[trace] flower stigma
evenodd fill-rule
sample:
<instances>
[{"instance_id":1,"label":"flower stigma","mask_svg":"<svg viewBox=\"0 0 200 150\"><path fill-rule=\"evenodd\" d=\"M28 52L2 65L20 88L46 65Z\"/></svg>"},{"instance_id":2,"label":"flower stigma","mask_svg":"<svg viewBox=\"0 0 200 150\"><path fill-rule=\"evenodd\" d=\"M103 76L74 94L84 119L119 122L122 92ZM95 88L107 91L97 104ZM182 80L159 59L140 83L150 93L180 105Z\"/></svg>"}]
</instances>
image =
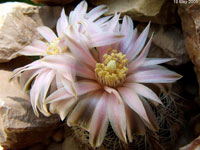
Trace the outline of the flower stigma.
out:
<instances>
[{"instance_id":1,"label":"flower stigma","mask_svg":"<svg viewBox=\"0 0 200 150\"><path fill-rule=\"evenodd\" d=\"M115 87L116 87L124 82L125 79L128 71L127 64L128 64L128 60L126 57L126 55L121 53L122 52L117 53L117 50L113 50L112 49L111 54L104 54L103 59L104 57L104 59L103 63L98 63L96 64L95 73L97 79L100 84L104 86Z\"/></svg>"}]
</instances>

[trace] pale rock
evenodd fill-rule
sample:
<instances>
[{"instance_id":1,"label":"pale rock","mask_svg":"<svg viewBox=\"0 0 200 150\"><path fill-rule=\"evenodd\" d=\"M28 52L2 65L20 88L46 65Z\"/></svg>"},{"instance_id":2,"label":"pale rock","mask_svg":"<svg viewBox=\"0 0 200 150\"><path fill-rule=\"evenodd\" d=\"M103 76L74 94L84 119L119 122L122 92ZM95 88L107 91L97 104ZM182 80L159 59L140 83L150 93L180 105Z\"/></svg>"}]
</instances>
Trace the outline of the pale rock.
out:
<instances>
[{"instance_id":1,"label":"pale rock","mask_svg":"<svg viewBox=\"0 0 200 150\"><path fill-rule=\"evenodd\" d=\"M118 12L122 14L122 15L126 15L125 14L130 16L135 20L143 22L149 22L150 20L155 23L162 24L172 24L176 22L176 5L172 2L174 1L162 0L90 0L92 4L96 5L105 4L109 7L109 11L106 14L108 15L113 14L116 12Z\"/></svg>"},{"instance_id":2,"label":"pale rock","mask_svg":"<svg viewBox=\"0 0 200 150\"><path fill-rule=\"evenodd\" d=\"M65 5L74 1L76 0L30 0L38 4L42 4L53 5Z\"/></svg>"},{"instance_id":3,"label":"pale rock","mask_svg":"<svg viewBox=\"0 0 200 150\"><path fill-rule=\"evenodd\" d=\"M14 149L23 148L31 145L35 143L41 142L53 135L55 129L60 125L60 121L59 116L53 115L50 117L45 117L41 114L40 117L36 117L32 109L29 99L28 95L24 94L20 88L19 84L16 80L9 82L9 78L10 78L13 72L5 70L0 70L0 79L1 77L0 84L1 85L0 92L0 145L7 149Z\"/></svg>"},{"instance_id":4,"label":"pale rock","mask_svg":"<svg viewBox=\"0 0 200 150\"><path fill-rule=\"evenodd\" d=\"M196 3L186 4L180 4L178 8L178 12L180 16L182 23L182 27L185 39L186 48L189 54L190 58L194 65L195 70L196 72L199 85L200 85L200 2ZM200 91L199 89L199 93L200 95Z\"/></svg>"},{"instance_id":5,"label":"pale rock","mask_svg":"<svg viewBox=\"0 0 200 150\"><path fill-rule=\"evenodd\" d=\"M45 25L51 28L54 28L58 18L60 15L61 8L59 7L47 7L35 6L23 3L15 2L6 2L8 3L4 3L0 4L0 62L6 62L16 57L16 52L17 52L27 45L28 45L35 39L43 39L40 35L36 30L37 27Z\"/></svg>"},{"instance_id":6,"label":"pale rock","mask_svg":"<svg viewBox=\"0 0 200 150\"><path fill-rule=\"evenodd\" d=\"M186 63L189 62L189 59L187 51L185 45L184 36L180 29L178 27L171 25L167 25L165 26L161 25L151 24L150 31L148 35L149 39L153 32L153 38L150 50L148 57L162 58L175 58L174 60L169 62L168 64L173 65L181 65ZM147 26L143 24L139 24L138 27L139 31L141 32Z\"/></svg>"}]
</instances>

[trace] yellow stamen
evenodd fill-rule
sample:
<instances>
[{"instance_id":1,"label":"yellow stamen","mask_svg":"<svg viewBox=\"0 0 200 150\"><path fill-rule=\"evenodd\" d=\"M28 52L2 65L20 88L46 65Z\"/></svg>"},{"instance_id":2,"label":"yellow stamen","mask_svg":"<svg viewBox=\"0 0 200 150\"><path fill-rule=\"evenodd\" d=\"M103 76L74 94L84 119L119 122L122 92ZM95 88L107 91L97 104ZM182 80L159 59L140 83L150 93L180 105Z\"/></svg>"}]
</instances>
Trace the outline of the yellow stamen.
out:
<instances>
[{"instance_id":1,"label":"yellow stamen","mask_svg":"<svg viewBox=\"0 0 200 150\"><path fill-rule=\"evenodd\" d=\"M98 81L103 85L111 87L115 87L119 85L124 82L128 70L127 66L128 60L126 59L126 55L122 54L121 52L119 53L118 54L116 50L112 50L111 53L112 54L104 54L103 59L104 57L104 62L102 63L98 63L96 64L95 73Z\"/></svg>"},{"instance_id":2,"label":"yellow stamen","mask_svg":"<svg viewBox=\"0 0 200 150\"><path fill-rule=\"evenodd\" d=\"M61 50L58 45L59 43L60 38L58 38L56 39L50 43L47 43L47 47L46 52L47 55L57 55L61 53Z\"/></svg>"}]
</instances>

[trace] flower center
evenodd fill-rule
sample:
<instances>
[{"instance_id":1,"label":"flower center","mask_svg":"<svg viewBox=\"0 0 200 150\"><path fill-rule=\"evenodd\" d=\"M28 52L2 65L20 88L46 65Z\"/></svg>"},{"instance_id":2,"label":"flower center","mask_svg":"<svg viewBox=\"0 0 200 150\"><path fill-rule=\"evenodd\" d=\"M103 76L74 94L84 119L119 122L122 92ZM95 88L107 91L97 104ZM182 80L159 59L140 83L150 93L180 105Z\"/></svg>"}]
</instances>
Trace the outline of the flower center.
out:
<instances>
[{"instance_id":1,"label":"flower center","mask_svg":"<svg viewBox=\"0 0 200 150\"><path fill-rule=\"evenodd\" d=\"M50 43L47 43L47 47L46 52L47 55L56 55L60 54L60 49L58 45L60 39L58 38L56 39Z\"/></svg>"},{"instance_id":2,"label":"flower center","mask_svg":"<svg viewBox=\"0 0 200 150\"><path fill-rule=\"evenodd\" d=\"M103 59L104 57L104 62L102 63L98 63L96 64L95 73L97 79L101 85L112 87L115 87L119 85L124 82L125 78L127 74L128 68L127 69L128 60L126 59L126 55L125 55L120 52L121 53L117 53L117 50L113 50L112 49L111 54L104 54Z\"/></svg>"}]
</instances>

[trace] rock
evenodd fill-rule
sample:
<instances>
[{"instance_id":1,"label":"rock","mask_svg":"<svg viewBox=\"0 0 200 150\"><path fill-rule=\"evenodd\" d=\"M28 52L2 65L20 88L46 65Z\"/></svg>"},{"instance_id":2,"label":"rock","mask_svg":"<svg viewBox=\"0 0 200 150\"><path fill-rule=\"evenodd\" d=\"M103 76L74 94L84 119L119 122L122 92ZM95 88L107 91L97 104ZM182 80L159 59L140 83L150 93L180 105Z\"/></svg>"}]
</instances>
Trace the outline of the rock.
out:
<instances>
[{"instance_id":1,"label":"rock","mask_svg":"<svg viewBox=\"0 0 200 150\"><path fill-rule=\"evenodd\" d=\"M45 146L43 144L39 143L32 146L32 147L27 150L44 150ZM56 149L55 148L55 150L56 150Z\"/></svg>"},{"instance_id":2,"label":"rock","mask_svg":"<svg viewBox=\"0 0 200 150\"><path fill-rule=\"evenodd\" d=\"M18 83L16 80L9 82L9 77L11 76L12 72L4 70L0 70L0 79L1 77L0 84L1 85L0 92L0 144L5 148L10 149L14 148L15 149L23 148L31 145L35 143L41 142L50 137L54 133L56 128L60 125L60 121L59 116L53 115L50 117L45 117L41 114L40 117L36 117L33 111L32 112L32 107L30 103L28 95L27 95L22 92Z\"/></svg>"},{"instance_id":3,"label":"rock","mask_svg":"<svg viewBox=\"0 0 200 150\"><path fill-rule=\"evenodd\" d=\"M66 137L62 145L62 150L69 150L67 149L74 150L81 150L79 148L80 144L77 144L78 141L74 139L75 138L68 136L70 137Z\"/></svg>"},{"instance_id":4,"label":"rock","mask_svg":"<svg viewBox=\"0 0 200 150\"><path fill-rule=\"evenodd\" d=\"M74 1L76 0L30 0L34 2L34 3L41 4L54 5L65 5Z\"/></svg>"},{"instance_id":5,"label":"rock","mask_svg":"<svg viewBox=\"0 0 200 150\"><path fill-rule=\"evenodd\" d=\"M152 43L148 57L165 58L174 58L176 59L172 61L167 64L174 65L181 65L186 63L189 62L189 58L185 47L185 43L183 34L180 29L172 25L169 25L165 26L161 25L151 24L150 31L148 35L149 37L149 39L153 32L154 33ZM139 24L138 27L139 31L141 32L147 26L143 24Z\"/></svg>"},{"instance_id":6,"label":"rock","mask_svg":"<svg viewBox=\"0 0 200 150\"><path fill-rule=\"evenodd\" d=\"M158 1L156 0L112 0L91 0L91 3L95 5L105 4L109 6L109 10L107 13L107 15L114 14L115 12L119 12L123 14L121 15L125 15L126 14L130 16L135 20L143 22L149 22L150 20L155 23L162 24L172 24L176 22L176 5L172 2L174 1L160 0Z\"/></svg>"},{"instance_id":7,"label":"rock","mask_svg":"<svg viewBox=\"0 0 200 150\"><path fill-rule=\"evenodd\" d=\"M195 139L189 144L179 149L180 150L199 150L200 148L200 135L199 137Z\"/></svg>"},{"instance_id":8,"label":"rock","mask_svg":"<svg viewBox=\"0 0 200 150\"><path fill-rule=\"evenodd\" d=\"M52 137L55 142L61 142L64 138L64 130L65 129L62 128L58 129Z\"/></svg>"},{"instance_id":9,"label":"rock","mask_svg":"<svg viewBox=\"0 0 200 150\"><path fill-rule=\"evenodd\" d=\"M16 57L15 51L16 52L20 50L25 46L29 44L35 39L42 39L42 38L36 30L36 27L44 25L52 28L55 27L56 22L58 17L59 17L61 9L60 7L47 7L35 6L23 3L15 2L7 2L9 3L4 3L0 4L0 62L6 62Z\"/></svg>"},{"instance_id":10,"label":"rock","mask_svg":"<svg viewBox=\"0 0 200 150\"><path fill-rule=\"evenodd\" d=\"M52 143L48 146L47 150L62 150L62 143ZM74 150L72 149L70 148L70 150ZM66 148L65 150L67 150Z\"/></svg>"},{"instance_id":11,"label":"rock","mask_svg":"<svg viewBox=\"0 0 200 150\"><path fill-rule=\"evenodd\" d=\"M29 57L25 56L21 56L19 57L18 57L14 59L13 59L9 62L0 63L0 70L5 70L12 71L16 68L18 68L22 66L24 66L32 62L33 60Z\"/></svg>"},{"instance_id":12,"label":"rock","mask_svg":"<svg viewBox=\"0 0 200 150\"><path fill-rule=\"evenodd\" d=\"M200 83L200 2L196 3L188 4L179 4L178 11L179 14L181 18L182 23L182 27L185 39L186 47L187 50L189 54L190 58L194 65L198 80L199 85ZM200 94L200 89L199 92Z\"/></svg>"}]
</instances>

